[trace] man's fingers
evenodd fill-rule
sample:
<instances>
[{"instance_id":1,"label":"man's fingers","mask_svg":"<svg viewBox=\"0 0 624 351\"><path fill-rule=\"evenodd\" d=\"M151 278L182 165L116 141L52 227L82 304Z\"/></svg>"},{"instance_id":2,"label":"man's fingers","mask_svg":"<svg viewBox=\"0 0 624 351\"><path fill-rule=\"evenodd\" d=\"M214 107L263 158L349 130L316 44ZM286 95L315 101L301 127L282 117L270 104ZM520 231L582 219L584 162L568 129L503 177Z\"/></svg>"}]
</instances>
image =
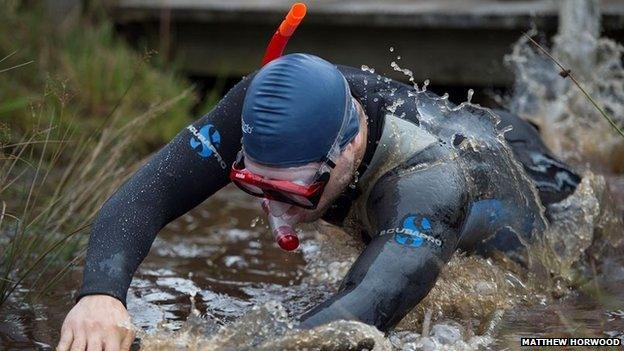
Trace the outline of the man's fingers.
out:
<instances>
[{"instance_id":1,"label":"man's fingers","mask_svg":"<svg viewBox=\"0 0 624 351\"><path fill-rule=\"evenodd\" d=\"M87 351L102 351L103 347L102 340L98 334L94 334L96 335L91 335L88 337L87 344Z\"/></svg>"},{"instance_id":2,"label":"man's fingers","mask_svg":"<svg viewBox=\"0 0 624 351\"><path fill-rule=\"evenodd\" d=\"M72 344L71 345L71 351L84 351L86 348L86 336L84 332L82 331L74 331L74 335Z\"/></svg>"},{"instance_id":3,"label":"man's fingers","mask_svg":"<svg viewBox=\"0 0 624 351\"><path fill-rule=\"evenodd\" d=\"M133 342L135 337L135 333L133 329L128 329L122 342L121 347L121 351L126 351L130 350L130 348Z\"/></svg>"},{"instance_id":4,"label":"man's fingers","mask_svg":"<svg viewBox=\"0 0 624 351\"><path fill-rule=\"evenodd\" d=\"M121 351L122 341L127 343L125 349L129 349L133 339L125 341L125 337L130 333L130 330L120 327L122 322L127 321L129 326L132 326L130 322L130 317L126 309L120 301L112 297L104 295L90 295L83 298L74 306L65 319L64 326L61 331L61 339L58 346L58 351L101 351L105 349L108 351Z\"/></svg>"},{"instance_id":5,"label":"man's fingers","mask_svg":"<svg viewBox=\"0 0 624 351\"><path fill-rule=\"evenodd\" d=\"M61 336L58 344L56 350L59 351L69 351L70 345L72 344L73 336L73 332L71 328L62 328L61 332Z\"/></svg>"},{"instance_id":6,"label":"man's fingers","mask_svg":"<svg viewBox=\"0 0 624 351\"><path fill-rule=\"evenodd\" d=\"M103 346L105 351L119 351L121 350L121 346L123 334L121 334L115 331L110 333L105 336L103 342Z\"/></svg>"}]
</instances>

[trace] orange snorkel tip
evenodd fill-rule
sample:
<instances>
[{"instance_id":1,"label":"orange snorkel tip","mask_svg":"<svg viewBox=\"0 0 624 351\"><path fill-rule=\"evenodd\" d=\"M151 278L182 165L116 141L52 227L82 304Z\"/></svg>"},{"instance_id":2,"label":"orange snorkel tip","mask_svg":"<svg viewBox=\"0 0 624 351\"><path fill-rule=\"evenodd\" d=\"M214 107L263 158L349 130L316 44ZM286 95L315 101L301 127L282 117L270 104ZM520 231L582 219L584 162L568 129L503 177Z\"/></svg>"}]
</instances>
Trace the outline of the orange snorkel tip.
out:
<instances>
[{"instance_id":1,"label":"orange snorkel tip","mask_svg":"<svg viewBox=\"0 0 624 351\"><path fill-rule=\"evenodd\" d=\"M294 3L291 7L284 20L283 20L273 36L266 50L262 62L262 66L281 56L288 41L305 16L307 9L306 5L303 3Z\"/></svg>"},{"instance_id":2,"label":"orange snorkel tip","mask_svg":"<svg viewBox=\"0 0 624 351\"><path fill-rule=\"evenodd\" d=\"M297 27L304 18L307 11L306 5L302 3L293 4L285 18L279 26L278 31L284 36L291 36Z\"/></svg>"}]
</instances>

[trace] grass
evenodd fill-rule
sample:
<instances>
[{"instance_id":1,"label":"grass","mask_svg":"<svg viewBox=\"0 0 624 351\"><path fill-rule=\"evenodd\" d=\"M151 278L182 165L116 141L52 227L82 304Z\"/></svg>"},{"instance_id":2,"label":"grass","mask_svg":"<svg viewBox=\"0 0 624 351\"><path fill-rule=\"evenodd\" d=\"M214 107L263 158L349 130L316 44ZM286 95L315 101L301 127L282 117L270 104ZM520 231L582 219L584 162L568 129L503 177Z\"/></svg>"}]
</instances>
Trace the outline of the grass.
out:
<instances>
[{"instance_id":1,"label":"grass","mask_svg":"<svg viewBox=\"0 0 624 351\"><path fill-rule=\"evenodd\" d=\"M69 17L60 23L50 23L40 8L27 7L19 1L0 1L0 33L12 33L0 37L0 309L17 292L35 299L54 286L67 270L84 256L87 234L92 220L102 204L139 165L148 152L170 138L191 120L190 112L193 102L193 95L188 83L173 72L156 68L148 64L153 52L136 52L115 37L111 23L91 9Z\"/></svg>"},{"instance_id":2,"label":"grass","mask_svg":"<svg viewBox=\"0 0 624 351\"><path fill-rule=\"evenodd\" d=\"M115 36L113 25L105 16L97 1L79 13L73 13L59 20L50 20L44 9L25 2L0 0L0 33L10 33L10 35L0 35L0 58L4 58L4 62L0 63L0 70L14 68L10 71L0 73L0 120L9 124L14 138L19 138L29 133L36 123L32 117L31 106L44 102L49 106L59 109L63 103L64 115L77 117L70 121L78 129L86 133L97 129L109 118L113 110L120 114L119 120L126 123L140 112L171 99L187 88L189 84L170 70L158 69L144 63L154 57L154 52L147 49L137 52ZM172 106L166 119L145 126L136 146L138 152L145 153L167 141L192 119L189 113L194 103L190 96ZM67 127L68 120L57 121L60 126ZM119 102L120 95L126 97Z\"/></svg>"},{"instance_id":3,"label":"grass","mask_svg":"<svg viewBox=\"0 0 624 351\"><path fill-rule=\"evenodd\" d=\"M12 201L1 200L0 238L2 242L0 266L0 306L28 278L28 289L38 294L45 291L53 285L67 268L76 262L84 254L85 233L100 206L140 163L125 155L136 138L135 130L143 126L187 96L190 91L184 91L175 98L152 107L126 124L120 125L114 120L102 129L97 138L77 137L72 129L61 129L54 123L60 115L53 115L43 128L16 143L2 146L2 162L0 166L0 198ZM37 111L37 115L46 115L46 111Z\"/></svg>"}]
</instances>

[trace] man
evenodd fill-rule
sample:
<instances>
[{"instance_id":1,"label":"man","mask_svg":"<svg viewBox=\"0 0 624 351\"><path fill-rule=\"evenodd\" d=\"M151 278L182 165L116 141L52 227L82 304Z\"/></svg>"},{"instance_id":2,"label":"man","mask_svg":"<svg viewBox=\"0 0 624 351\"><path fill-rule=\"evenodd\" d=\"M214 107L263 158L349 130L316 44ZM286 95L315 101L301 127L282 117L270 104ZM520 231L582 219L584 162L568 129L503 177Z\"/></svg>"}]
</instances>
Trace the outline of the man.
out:
<instances>
[{"instance_id":1,"label":"man","mask_svg":"<svg viewBox=\"0 0 624 351\"><path fill-rule=\"evenodd\" d=\"M313 55L291 54L276 60L232 88L211 112L184 130L145 165L105 203L93 225L79 301L65 319L59 349L66 350L127 349L134 335L122 327L129 319L124 300L133 274L147 253L159 229L205 200L232 180L243 190L268 200L268 214L292 225L322 218L334 224L355 223L367 245L343 281L338 293L301 317L300 328L308 328L339 319L358 320L388 331L431 290L441 269L457 248L487 254L500 250L523 263L523 245L546 225L542 206L559 201L573 192L580 178L551 156L532 126L512 115L469 105L454 106L445 99L363 70L333 65Z\"/></svg>"}]
</instances>

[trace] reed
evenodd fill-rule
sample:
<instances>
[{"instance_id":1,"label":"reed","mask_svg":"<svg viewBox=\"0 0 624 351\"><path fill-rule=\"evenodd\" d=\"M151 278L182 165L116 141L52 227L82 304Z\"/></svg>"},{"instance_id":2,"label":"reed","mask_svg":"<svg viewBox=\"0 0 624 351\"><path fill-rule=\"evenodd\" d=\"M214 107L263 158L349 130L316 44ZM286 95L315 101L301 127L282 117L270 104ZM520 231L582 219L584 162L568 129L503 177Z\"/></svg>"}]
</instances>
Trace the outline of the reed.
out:
<instances>
[{"instance_id":1,"label":"reed","mask_svg":"<svg viewBox=\"0 0 624 351\"><path fill-rule=\"evenodd\" d=\"M35 131L17 143L2 145L0 150L0 306L20 286L39 295L54 285L64 272L79 260L84 253L85 235L93 218L103 203L113 192L142 162L127 155L138 138L137 131L190 94L190 89L169 100L151 107L127 123L120 125L113 119L100 130L97 137L79 136L73 128L61 129L55 122L63 112L50 117L44 128ZM47 115L44 108L35 114Z\"/></svg>"},{"instance_id":2,"label":"reed","mask_svg":"<svg viewBox=\"0 0 624 351\"><path fill-rule=\"evenodd\" d=\"M191 120L190 112L194 100L190 85L171 70L149 64L154 52L137 52L115 37L112 24L104 17L88 9L56 24L50 23L36 3L0 0L0 34L0 68L0 308L14 297L36 298L53 287L71 267L81 263L91 221L103 203L128 176L141 165L144 157L158 145L169 139Z\"/></svg>"}]
</instances>

